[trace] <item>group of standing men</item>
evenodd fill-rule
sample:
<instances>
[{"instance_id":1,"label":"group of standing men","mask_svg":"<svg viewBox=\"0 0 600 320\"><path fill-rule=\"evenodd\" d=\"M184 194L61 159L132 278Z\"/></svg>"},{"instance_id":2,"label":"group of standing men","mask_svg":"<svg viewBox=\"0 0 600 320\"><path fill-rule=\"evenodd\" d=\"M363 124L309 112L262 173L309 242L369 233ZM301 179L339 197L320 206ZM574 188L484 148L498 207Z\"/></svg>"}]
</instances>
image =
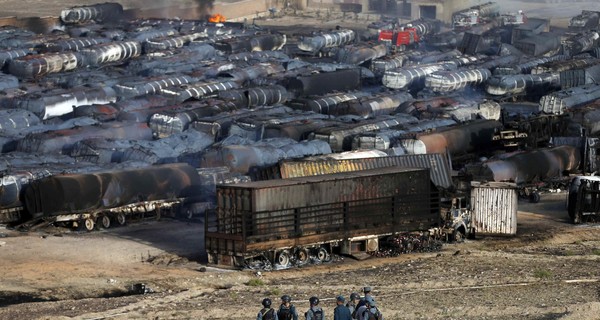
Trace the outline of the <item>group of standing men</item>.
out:
<instances>
[{"instance_id":1,"label":"group of standing men","mask_svg":"<svg viewBox=\"0 0 600 320\"><path fill-rule=\"evenodd\" d=\"M336 306L334 310L334 320L383 320L383 316L377 307L377 304L372 296L370 287L364 287L363 290L364 295L362 299L358 293L351 293L348 303L342 295L336 297ZM267 298L263 299L262 303L263 307L257 316L257 320L298 320L299 318L296 308L291 302L291 298L288 294L281 297L282 302L277 311L271 307L272 303L271 299ZM320 299L314 296L309 299L310 307L304 314L305 320L325 320L325 314L323 310L319 305Z\"/></svg>"}]
</instances>

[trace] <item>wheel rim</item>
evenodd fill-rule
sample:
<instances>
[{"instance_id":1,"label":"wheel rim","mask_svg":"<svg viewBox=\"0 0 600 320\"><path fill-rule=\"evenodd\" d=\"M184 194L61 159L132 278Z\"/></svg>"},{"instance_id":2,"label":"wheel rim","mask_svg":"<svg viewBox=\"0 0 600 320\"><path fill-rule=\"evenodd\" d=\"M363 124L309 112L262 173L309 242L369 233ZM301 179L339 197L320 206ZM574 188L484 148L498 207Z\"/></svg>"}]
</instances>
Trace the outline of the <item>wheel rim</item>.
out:
<instances>
[{"instance_id":1,"label":"wheel rim","mask_svg":"<svg viewBox=\"0 0 600 320\"><path fill-rule=\"evenodd\" d=\"M104 215L101 220L102 227L106 229L110 228L111 224L110 216Z\"/></svg>"},{"instance_id":2,"label":"wheel rim","mask_svg":"<svg viewBox=\"0 0 600 320\"><path fill-rule=\"evenodd\" d=\"M84 225L86 229L86 230L91 231L94 229L95 224L93 220L94 219L89 218L84 221Z\"/></svg>"},{"instance_id":3,"label":"wheel rim","mask_svg":"<svg viewBox=\"0 0 600 320\"><path fill-rule=\"evenodd\" d=\"M289 254L287 251L284 251L280 252L277 259L277 263L282 266L286 266L288 265L290 260Z\"/></svg>"},{"instance_id":4,"label":"wheel rim","mask_svg":"<svg viewBox=\"0 0 600 320\"><path fill-rule=\"evenodd\" d=\"M328 256L327 250L323 248L321 248L318 250L317 257L319 261L325 261L327 258L327 254Z\"/></svg>"},{"instance_id":5,"label":"wheel rim","mask_svg":"<svg viewBox=\"0 0 600 320\"><path fill-rule=\"evenodd\" d=\"M306 263L304 262L308 261L309 255L306 249L302 248L303 249L299 249L296 255L297 257L298 262L302 263Z\"/></svg>"},{"instance_id":6,"label":"wheel rim","mask_svg":"<svg viewBox=\"0 0 600 320\"><path fill-rule=\"evenodd\" d=\"M117 216L117 220L120 225L124 225L126 221L126 218L124 214L123 213L119 213Z\"/></svg>"}]
</instances>

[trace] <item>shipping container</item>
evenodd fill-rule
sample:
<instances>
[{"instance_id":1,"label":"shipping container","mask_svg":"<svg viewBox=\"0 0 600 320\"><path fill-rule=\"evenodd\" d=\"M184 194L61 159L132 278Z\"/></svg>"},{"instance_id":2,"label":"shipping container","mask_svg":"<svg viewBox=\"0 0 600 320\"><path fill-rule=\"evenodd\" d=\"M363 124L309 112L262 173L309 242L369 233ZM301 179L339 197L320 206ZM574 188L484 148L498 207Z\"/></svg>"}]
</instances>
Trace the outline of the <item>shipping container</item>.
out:
<instances>
[{"instance_id":1,"label":"shipping container","mask_svg":"<svg viewBox=\"0 0 600 320\"><path fill-rule=\"evenodd\" d=\"M471 198L472 224L478 234L512 235L516 235L517 229L518 195L516 184L510 183L501 183L489 182L487 183L471 182Z\"/></svg>"}]
</instances>

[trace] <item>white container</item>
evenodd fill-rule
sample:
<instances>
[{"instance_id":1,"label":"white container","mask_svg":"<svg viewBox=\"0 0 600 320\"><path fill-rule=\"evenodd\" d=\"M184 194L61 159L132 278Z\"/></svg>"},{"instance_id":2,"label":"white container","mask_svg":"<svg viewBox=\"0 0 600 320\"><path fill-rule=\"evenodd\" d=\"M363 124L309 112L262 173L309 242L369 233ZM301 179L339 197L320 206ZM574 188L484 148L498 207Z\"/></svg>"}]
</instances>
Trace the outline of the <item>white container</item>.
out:
<instances>
[{"instance_id":1,"label":"white container","mask_svg":"<svg viewBox=\"0 0 600 320\"><path fill-rule=\"evenodd\" d=\"M505 183L491 182L487 183L471 182L471 203L473 226L478 234L491 234L516 235L517 228L518 195L515 183Z\"/></svg>"}]
</instances>

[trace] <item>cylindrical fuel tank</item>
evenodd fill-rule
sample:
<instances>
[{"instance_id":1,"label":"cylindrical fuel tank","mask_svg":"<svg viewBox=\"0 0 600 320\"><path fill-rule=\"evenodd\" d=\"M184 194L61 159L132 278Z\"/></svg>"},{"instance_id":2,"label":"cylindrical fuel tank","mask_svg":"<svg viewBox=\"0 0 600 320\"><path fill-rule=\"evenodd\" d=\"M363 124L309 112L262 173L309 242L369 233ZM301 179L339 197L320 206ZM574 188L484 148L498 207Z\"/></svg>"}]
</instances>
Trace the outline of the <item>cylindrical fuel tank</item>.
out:
<instances>
[{"instance_id":1,"label":"cylindrical fuel tank","mask_svg":"<svg viewBox=\"0 0 600 320\"><path fill-rule=\"evenodd\" d=\"M494 181L511 181L517 183L529 183L550 178L560 177L565 172L571 172L578 168L581 160L579 150L571 146L566 145L552 148L535 150L527 152L517 153L500 160L491 160L484 163L484 175Z\"/></svg>"},{"instance_id":2,"label":"cylindrical fuel tank","mask_svg":"<svg viewBox=\"0 0 600 320\"><path fill-rule=\"evenodd\" d=\"M492 139L497 129L502 128L502 124L496 121L490 120L477 121L445 130L419 136L417 139L421 141L425 144L427 153L446 153L447 150L451 155L470 152L479 148L485 147L492 143Z\"/></svg>"}]
</instances>

